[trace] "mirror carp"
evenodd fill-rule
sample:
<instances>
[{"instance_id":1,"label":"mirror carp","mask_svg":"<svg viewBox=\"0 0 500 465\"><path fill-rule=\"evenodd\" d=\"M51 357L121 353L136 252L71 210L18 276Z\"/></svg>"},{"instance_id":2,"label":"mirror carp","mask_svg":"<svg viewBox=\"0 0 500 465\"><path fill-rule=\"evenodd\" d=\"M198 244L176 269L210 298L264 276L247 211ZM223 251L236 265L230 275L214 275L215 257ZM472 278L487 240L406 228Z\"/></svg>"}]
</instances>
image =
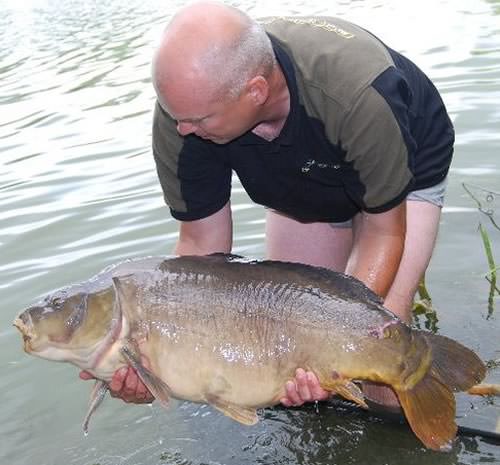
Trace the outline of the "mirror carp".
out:
<instances>
[{"instance_id":1,"label":"mirror carp","mask_svg":"<svg viewBox=\"0 0 500 465\"><path fill-rule=\"evenodd\" d=\"M334 392L366 408L366 403L358 382L366 380L390 386L397 395L406 419L416 435L429 449L442 450L448 448L456 433L454 393L467 390L481 381L486 374L485 365L473 351L446 337L410 328L384 307L380 298L356 278L322 268L295 263L249 260L234 255L214 254L207 256L160 257L132 260L107 269L89 280L57 291L21 313L14 323L23 335L25 352L50 360L69 362L93 374L97 379L84 425L86 431L91 415L101 402L114 371L130 364L158 401L166 407L170 397L209 404L240 423L251 425L258 421L256 409L276 405L285 394L285 383L294 377L297 368L314 371L323 389ZM141 363L141 356L149 360L148 368Z\"/></svg>"}]
</instances>

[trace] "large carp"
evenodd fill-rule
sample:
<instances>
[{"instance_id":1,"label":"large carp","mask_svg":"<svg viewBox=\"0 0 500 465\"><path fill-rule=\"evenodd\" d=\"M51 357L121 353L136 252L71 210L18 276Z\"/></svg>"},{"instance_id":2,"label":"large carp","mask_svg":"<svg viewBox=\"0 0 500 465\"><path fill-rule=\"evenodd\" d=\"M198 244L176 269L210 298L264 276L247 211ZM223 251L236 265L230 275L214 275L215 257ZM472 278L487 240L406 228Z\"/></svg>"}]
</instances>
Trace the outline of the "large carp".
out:
<instances>
[{"instance_id":1,"label":"large carp","mask_svg":"<svg viewBox=\"0 0 500 465\"><path fill-rule=\"evenodd\" d=\"M22 313L14 322L23 335L25 352L47 359L70 362L98 378L85 424L106 392L106 384L118 368L131 364L156 398L166 406L170 397L209 404L235 420L250 425L258 421L256 409L277 404L285 394L284 387L299 367L314 371L324 389L335 392L366 407L362 392L354 381L368 380L389 385L395 391L411 428L426 446L433 449L445 449L456 434L454 391L467 390L485 377L485 366L475 353L451 339L411 328L382 306L380 298L354 278L322 268L275 261L250 261L231 255L216 254L204 257L150 258L126 262L103 272L88 281L61 289ZM141 355L150 360L148 369L141 364Z\"/></svg>"}]
</instances>

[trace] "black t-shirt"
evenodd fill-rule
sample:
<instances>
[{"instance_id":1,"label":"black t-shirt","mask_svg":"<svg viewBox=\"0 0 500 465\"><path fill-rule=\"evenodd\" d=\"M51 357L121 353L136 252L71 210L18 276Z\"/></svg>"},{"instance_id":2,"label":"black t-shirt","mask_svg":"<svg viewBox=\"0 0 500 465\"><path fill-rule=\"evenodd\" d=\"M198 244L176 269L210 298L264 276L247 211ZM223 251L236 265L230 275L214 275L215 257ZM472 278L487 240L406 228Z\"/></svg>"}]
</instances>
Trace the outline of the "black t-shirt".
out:
<instances>
[{"instance_id":1,"label":"black t-shirt","mask_svg":"<svg viewBox=\"0 0 500 465\"><path fill-rule=\"evenodd\" d=\"M269 142L250 132L224 145L218 145L192 134L182 138L176 131L176 122L156 104L153 125L153 151L165 199L176 219L186 221L204 218L218 211L230 199L232 171L236 172L243 186L252 200L303 221L345 221L361 210L374 213L387 211L402 201L410 191L431 186L443 180L447 173L453 152L454 131L440 96L428 78L409 60L389 48L367 31L351 23L335 18L270 18L262 21L272 41L276 56L285 76L290 94L290 112L279 137Z\"/></svg>"}]
</instances>

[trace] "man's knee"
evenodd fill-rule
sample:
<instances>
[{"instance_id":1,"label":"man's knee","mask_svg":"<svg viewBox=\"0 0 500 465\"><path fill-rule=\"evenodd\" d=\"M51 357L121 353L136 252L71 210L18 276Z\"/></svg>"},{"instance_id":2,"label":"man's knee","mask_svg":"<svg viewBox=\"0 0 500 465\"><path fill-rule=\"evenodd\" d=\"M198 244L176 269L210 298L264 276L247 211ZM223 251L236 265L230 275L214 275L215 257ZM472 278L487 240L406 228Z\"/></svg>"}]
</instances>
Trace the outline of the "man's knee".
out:
<instances>
[{"instance_id":1,"label":"man's knee","mask_svg":"<svg viewBox=\"0 0 500 465\"><path fill-rule=\"evenodd\" d=\"M333 228L327 223L302 223L277 212L268 210L266 216L266 242L268 258L287 261L291 261L321 266L340 271L344 271L352 246L352 232L350 228Z\"/></svg>"}]
</instances>

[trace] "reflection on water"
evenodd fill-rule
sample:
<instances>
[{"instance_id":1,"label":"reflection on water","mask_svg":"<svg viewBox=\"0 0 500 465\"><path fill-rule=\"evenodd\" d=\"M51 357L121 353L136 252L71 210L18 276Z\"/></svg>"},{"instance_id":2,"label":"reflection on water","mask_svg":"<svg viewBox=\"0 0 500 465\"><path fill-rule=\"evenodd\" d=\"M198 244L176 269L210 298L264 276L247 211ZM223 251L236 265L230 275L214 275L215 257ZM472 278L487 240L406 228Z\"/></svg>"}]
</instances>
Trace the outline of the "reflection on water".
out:
<instances>
[{"instance_id":1,"label":"reflection on water","mask_svg":"<svg viewBox=\"0 0 500 465\"><path fill-rule=\"evenodd\" d=\"M157 407L127 406L109 400L96 415L89 438L82 437L80 426L90 385L78 380L74 370L26 357L10 323L17 311L51 289L86 278L111 263L130 257L171 253L177 231L163 203L150 151L151 113L154 97L149 75L151 54L166 20L184 1L147 0L83 2L72 0L2 0L0 11L0 159L0 303L2 422L0 426L0 462L18 465L29 463L49 464L276 463L403 463L450 464L500 461L499 448L479 438L459 438L450 455L427 452L407 429L321 406L317 415L313 407L296 410L277 409L263 411L263 421L253 428L241 427L207 407L180 403L165 413ZM478 351L485 360L500 359L498 308L487 321L489 284L484 278L488 267L477 225L482 218L461 183L473 184L490 191L499 192L500 102L500 2L496 0L422 0L418 2L391 0L282 0L272 3L262 0L232 2L257 16L276 14L337 14L364 26L418 63L433 79L443 95L457 130L457 146L437 249L426 281L439 317L439 329ZM235 252L256 257L263 255L263 210L250 202L235 179L233 193L235 212ZM499 403L458 398L458 419L484 429L493 429L500 414ZM488 229L495 261L500 262L500 233ZM500 383L499 365L492 365L488 380ZM500 305L497 295L492 305Z\"/></svg>"}]
</instances>

